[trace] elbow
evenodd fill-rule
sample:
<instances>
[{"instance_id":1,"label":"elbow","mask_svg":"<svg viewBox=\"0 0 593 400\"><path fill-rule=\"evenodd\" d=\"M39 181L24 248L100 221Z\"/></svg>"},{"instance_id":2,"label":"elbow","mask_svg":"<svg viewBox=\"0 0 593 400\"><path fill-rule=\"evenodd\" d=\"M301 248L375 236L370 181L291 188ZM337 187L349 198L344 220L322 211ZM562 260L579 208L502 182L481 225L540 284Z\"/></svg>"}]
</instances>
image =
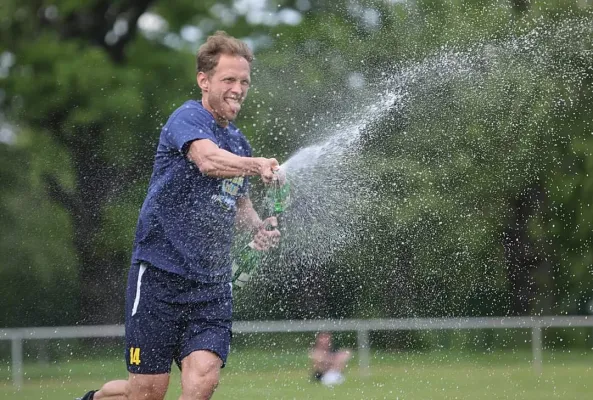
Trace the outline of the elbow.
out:
<instances>
[{"instance_id":1,"label":"elbow","mask_svg":"<svg viewBox=\"0 0 593 400\"><path fill-rule=\"evenodd\" d=\"M196 164L200 172L204 175L206 175L211 176L215 174L216 169L215 165L211 162L206 160L202 160L204 161L198 162Z\"/></svg>"}]
</instances>

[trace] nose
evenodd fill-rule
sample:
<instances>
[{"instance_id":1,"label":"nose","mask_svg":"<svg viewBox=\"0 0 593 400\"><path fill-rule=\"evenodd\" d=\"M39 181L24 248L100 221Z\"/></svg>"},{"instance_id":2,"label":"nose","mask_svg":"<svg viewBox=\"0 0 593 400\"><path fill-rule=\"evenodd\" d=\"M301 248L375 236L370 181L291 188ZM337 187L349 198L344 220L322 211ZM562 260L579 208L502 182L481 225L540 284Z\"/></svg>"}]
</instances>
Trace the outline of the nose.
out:
<instances>
[{"instance_id":1,"label":"nose","mask_svg":"<svg viewBox=\"0 0 593 400\"><path fill-rule=\"evenodd\" d=\"M231 89L232 93L235 94L241 94L242 92L242 87L241 82L237 81L236 81L232 84Z\"/></svg>"}]
</instances>

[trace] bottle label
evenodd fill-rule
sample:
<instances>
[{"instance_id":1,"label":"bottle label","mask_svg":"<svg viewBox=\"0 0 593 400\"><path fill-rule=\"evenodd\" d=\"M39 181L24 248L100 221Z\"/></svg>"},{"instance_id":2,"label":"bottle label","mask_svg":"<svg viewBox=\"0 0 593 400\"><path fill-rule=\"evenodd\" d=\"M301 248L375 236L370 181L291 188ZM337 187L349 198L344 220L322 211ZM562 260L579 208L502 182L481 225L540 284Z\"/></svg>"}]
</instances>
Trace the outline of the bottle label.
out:
<instances>
[{"instance_id":1,"label":"bottle label","mask_svg":"<svg viewBox=\"0 0 593 400\"><path fill-rule=\"evenodd\" d=\"M236 280L235 283L235 285L241 288L248 282L251 276L249 274L242 272Z\"/></svg>"}]
</instances>

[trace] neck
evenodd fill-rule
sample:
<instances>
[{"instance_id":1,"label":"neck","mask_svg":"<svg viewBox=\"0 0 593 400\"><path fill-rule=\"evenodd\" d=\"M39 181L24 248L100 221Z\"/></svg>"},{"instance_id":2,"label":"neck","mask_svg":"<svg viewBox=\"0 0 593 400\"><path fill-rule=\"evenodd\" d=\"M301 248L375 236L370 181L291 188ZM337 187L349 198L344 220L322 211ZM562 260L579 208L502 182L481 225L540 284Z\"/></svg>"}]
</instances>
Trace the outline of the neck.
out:
<instances>
[{"instance_id":1,"label":"neck","mask_svg":"<svg viewBox=\"0 0 593 400\"><path fill-rule=\"evenodd\" d=\"M218 125L222 127L226 127L229 125L229 121L219 115L209 104L207 98L202 98L202 104L204 108L205 109L210 113L215 120Z\"/></svg>"}]
</instances>

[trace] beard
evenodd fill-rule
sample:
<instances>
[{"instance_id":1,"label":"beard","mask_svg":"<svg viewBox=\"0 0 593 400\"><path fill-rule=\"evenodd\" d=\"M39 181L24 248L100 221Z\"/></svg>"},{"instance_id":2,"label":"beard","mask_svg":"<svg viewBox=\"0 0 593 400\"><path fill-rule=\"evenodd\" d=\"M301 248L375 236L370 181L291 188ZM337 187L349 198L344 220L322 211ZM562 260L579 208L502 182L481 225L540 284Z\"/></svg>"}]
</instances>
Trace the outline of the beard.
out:
<instances>
[{"instance_id":1,"label":"beard","mask_svg":"<svg viewBox=\"0 0 593 400\"><path fill-rule=\"evenodd\" d=\"M233 121L237 116L241 108L242 102L239 100L231 98L227 96L216 100L215 104L210 103L216 115L217 119L225 121Z\"/></svg>"}]
</instances>

